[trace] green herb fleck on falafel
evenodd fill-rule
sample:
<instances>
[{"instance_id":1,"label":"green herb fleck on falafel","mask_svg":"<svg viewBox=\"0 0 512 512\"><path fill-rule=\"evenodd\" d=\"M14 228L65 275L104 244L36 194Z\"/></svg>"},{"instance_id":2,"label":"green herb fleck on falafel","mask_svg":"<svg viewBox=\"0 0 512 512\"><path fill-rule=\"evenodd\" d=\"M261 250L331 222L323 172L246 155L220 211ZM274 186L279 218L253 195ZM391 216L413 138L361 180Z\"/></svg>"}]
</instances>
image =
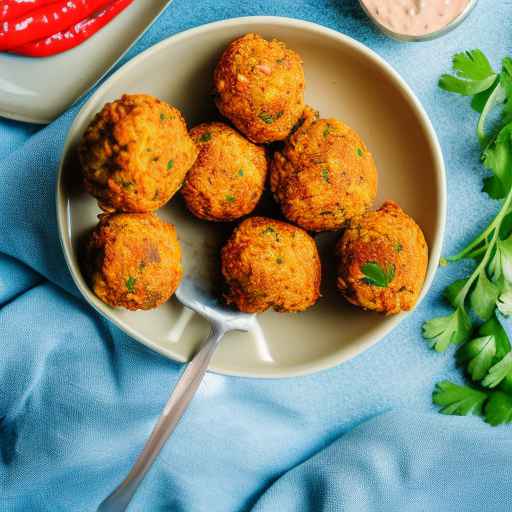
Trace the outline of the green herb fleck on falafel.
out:
<instances>
[{"instance_id":1,"label":"green herb fleck on falafel","mask_svg":"<svg viewBox=\"0 0 512 512\"><path fill-rule=\"evenodd\" d=\"M269 226L265 228L262 233L263 235L267 235L268 234L273 236L276 241L279 241L279 235L278 231L273 228L272 226Z\"/></svg>"},{"instance_id":2,"label":"green herb fleck on falafel","mask_svg":"<svg viewBox=\"0 0 512 512\"><path fill-rule=\"evenodd\" d=\"M129 293L134 293L136 280L134 277L130 276L129 276L125 283L127 289Z\"/></svg>"},{"instance_id":3,"label":"green herb fleck on falafel","mask_svg":"<svg viewBox=\"0 0 512 512\"><path fill-rule=\"evenodd\" d=\"M265 112L261 112L259 115L259 117L264 123L268 124L272 124L274 120L272 115L269 114Z\"/></svg>"},{"instance_id":4,"label":"green herb fleck on falafel","mask_svg":"<svg viewBox=\"0 0 512 512\"><path fill-rule=\"evenodd\" d=\"M199 140L201 142L207 142L211 140L212 136L211 132L206 132L200 135Z\"/></svg>"}]
</instances>

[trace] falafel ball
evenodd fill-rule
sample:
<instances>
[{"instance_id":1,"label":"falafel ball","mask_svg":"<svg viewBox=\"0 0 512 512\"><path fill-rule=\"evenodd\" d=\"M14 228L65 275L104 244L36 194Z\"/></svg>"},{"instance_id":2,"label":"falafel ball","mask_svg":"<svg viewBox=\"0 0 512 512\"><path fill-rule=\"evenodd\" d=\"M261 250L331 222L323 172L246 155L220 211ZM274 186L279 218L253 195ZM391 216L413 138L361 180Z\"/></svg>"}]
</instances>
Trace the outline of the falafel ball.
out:
<instances>
[{"instance_id":1,"label":"falafel ball","mask_svg":"<svg viewBox=\"0 0 512 512\"><path fill-rule=\"evenodd\" d=\"M280 312L293 312L302 311L313 305L320 295L321 266L316 243L304 230L283 222L263 217L253 217L241 222L221 251L222 273L226 282L227 290L224 296L227 303L233 305L241 311L249 313L262 312L270 308Z\"/></svg>"},{"instance_id":2,"label":"falafel ball","mask_svg":"<svg viewBox=\"0 0 512 512\"><path fill-rule=\"evenodd\" d=\"M119 213L99 215L100 221L92 233L87 244L84 259L85 270L94 293L104 302L115 307L122 307L132 310L146 310L154 308L168 300L178 287L182 274L180 246L174 226L162 220L152 213Z\"/></svg>"},{"instance_id":3,"label":"falafel ball","mask_svg":"<svg viewBox=\"0 0 512 512\"><path fill-rule=\"evenodd\" d=\"M232 122L239 131L252 141L258 143L266 143L285 139L299 119L304 108L304 89L305 83L301 57L295 52L287 48L283 42L274 39L269 41L254 33L249 33L231 42L221 57L214 72L214 82L217 93L216 103L220 112Z\"/></svg>"},{"instance_id":4,"label":"falafel ball","mask_svg":"<svg viewBox=\"0 0 512 512\"><path fill-rule=\"evenodd\" d=\"M394 201L386 201L378 211L370 212L353 219L337 245L336 252L338 263L338 271L337 286L348 301L364 309L390 314L394 314L412 309L417 301L424 282L428 260L428 249L423 232L412 218L408 215Z\"/></svg>"},{"instance_id":5,"label":"falafel ball","mask_svg":"<svg viewBox=\"0 0 512 512\"><path fill-rule=\"evenodd\" d=\"M248 214L254 209L263 191L267 172L267 162L265 149L250 142L233 129L225 124L216 122L202 124L192 129L190 134L199 149L198 158L188 173L181 192L190 211L199 218L214 221L231 221Z\"/></svg>"},{"instance_id":6,"label":"falafel ball","mask_svg":"<svg viewBox=\"0 0 512 512\"><path fill-rule=\"evenodd\" d=\"M275 153L271 166L270 182L272 191L281 208L283 215L290 221L307 230L320 232L338 230L350 219L365 212L375 199L377 191L377 170L373 157L362 139L353 129L336 119L317 119L314 111L307 106L303 116L303 123L290 137L282 150Z\"/></svg>"},{"instance_id":7,"label":"falafel ball","mask_svg":"<svg viewBox=\"0 0 512 512\"><path fill-rule=\"evenodd\" d=\"M106 104L93 120L85 132L79 148L79 154L87 191L97 198L101 208L106 211L145 212L154 210L165 204L181 186L187 172L194 162L197 155L197 150L187 131L185 120L179 111L165 102L149 95L125 95L120 99Z\"/></svg>"}]
</instances>

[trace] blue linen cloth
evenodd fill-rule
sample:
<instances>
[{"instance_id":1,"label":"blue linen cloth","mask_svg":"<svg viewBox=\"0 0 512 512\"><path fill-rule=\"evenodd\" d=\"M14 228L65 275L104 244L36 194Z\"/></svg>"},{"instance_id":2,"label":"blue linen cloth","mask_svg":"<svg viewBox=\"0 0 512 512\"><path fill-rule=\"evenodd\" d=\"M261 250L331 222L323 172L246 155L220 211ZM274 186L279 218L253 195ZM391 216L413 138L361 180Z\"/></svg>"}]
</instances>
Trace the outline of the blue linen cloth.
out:
<instances>
[{"instance_id":1,"label":"blue linen cloth","mask_svg":"<svg viewBox=\"0 0 512 512\"><path fill-rule=\"evenodd\" d=\"M445 310L439 299L441 290L464 270L460 267L440 270L431 292L414 313L375 347L339 367L310 376L282 381L251 380L208 374L190 408L141 487L129 510L205 512L246 511L387 511L496 512L512 510L512 434L509 427L491 429L476 418L447 418L435 413L430 401L434 381L459 378L450 352L440 355L430 351L419 335L422 321ZM80 297L68 274L58 242L54 209L55 176L65 134L77 111L76 107L43 129L1 119L0 128L0 512L93 511L125 474L137 456L180 373L180 366L144 348L94 312ZM447 163L449 199L445 252L450 254L489 220L497 206L480 193L482 174L474 132L475 119L465 101L440 92L435 85L440 74L448 69L453 52L480 46L495 64L512 48L512 1L480 0L477 10L460 28L440 40L419 44L402 44L389 40L373 29L354 0L206 1L176 0L123 61L171 34L214 20L243 15L283 15L303 18L346 33L374 49L399 71L423 102L439 135Z\"/></svg>"}]
</instances>

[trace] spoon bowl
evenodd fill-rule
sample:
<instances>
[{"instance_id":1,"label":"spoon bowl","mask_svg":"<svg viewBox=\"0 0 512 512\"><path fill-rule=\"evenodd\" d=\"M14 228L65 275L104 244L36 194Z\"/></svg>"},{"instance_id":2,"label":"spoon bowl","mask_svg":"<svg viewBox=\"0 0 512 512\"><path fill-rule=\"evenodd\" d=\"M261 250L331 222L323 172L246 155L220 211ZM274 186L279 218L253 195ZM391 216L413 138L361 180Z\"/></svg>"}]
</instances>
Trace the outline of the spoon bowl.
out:
<instances>
[{"instance_id":1,"label":"spoon bowl","mask_svg":"<svg viewBox=\"0 0 512 512\"><path fill-rule=\"evenodd\" d=\"M243 313L227 307L218 300L215 295L208 290L204 283L186 276L182 281L175 295L180 303L206 319L212 324L218 325L227 332L233 330L246 332L254 329L257 324L256 315Z\"/></svg>"}]
</instances>

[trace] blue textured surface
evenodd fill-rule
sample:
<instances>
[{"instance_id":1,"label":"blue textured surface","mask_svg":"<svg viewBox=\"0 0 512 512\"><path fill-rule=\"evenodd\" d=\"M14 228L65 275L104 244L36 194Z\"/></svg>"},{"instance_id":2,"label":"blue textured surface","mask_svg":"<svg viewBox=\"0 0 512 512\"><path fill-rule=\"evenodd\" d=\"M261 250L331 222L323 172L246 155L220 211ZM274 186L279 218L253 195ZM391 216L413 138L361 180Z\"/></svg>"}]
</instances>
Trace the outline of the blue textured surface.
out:
<instances>
[{"instance_id":1,"label":"blue textured surface","mask_svg":"<svg viewBox=\"0 0 512 512\"><path fill-rule=\"evenodd\" d=\"M475 418L445 418L433 413L431 394L434 381L458 377L450 352L440 356L429 350L420 337L421 321L444 310L438 298L443 287L463 271L459 268L439 270L433 289L414 314L377 346L340 367L307 377L281 381L259 381L208 375L191 407L140 490L130 510L207 512L249 510L258 500L257 511L345 510L350 511L511 511L512 451L510 428L490 429ZM179 374L179 366L145 349L94 313L80 298L65 267L58 241L53 207L55 176L64 136L75 112L70 112L42 130L0 119L0 511L91 511L124 475L136 457ZM421 99L439 135L447 164L449 200L445 253L452 253L492 216L496 206L480 192L482 174L474 133L475 120L465 101L440 92L435 85L440 74L448 69L453 52L480 46L495 64L512 48L512 1L481 0L474 14L460 28L440 40L419 44L401 44L387 39L372 28L354 0L212 1L176 0L130 53L129 57L169 35L213 20L246 15L279 15L304 18L346 33L371 47L398 70ZM285 473L340 437L338 441L305 464L285 475L260 499L266 488ZM390 410L395 411L352 430L364 421Z\"/></svg>"}]
</instances>

